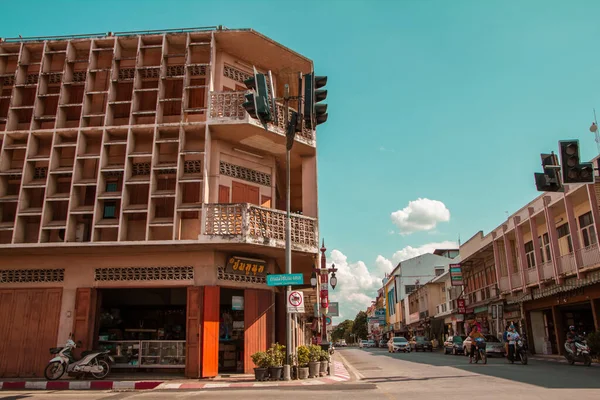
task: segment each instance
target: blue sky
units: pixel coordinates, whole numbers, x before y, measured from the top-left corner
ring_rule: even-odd
[[[379,274],[405,255],[407,245],[416,248],[434,242],[465,240],[481,229],[486,233],[536,195],[532,172],[540,170],[539,153],[557,150],[557,140],[579,138],[584,158],[590,159],[598,152],[588,129],[593,119],[592,109],[600,106],[600,55],[598,49],[600,2],[592,0],[572,2],[545,0],[511,1],[478,0],[344,1],[225,1],[28,1],[28,9],[37,11],[24,13],[22,3],[2,0],[3,20],[0,37],[26,36],[222,25],[232,28],[252,28],[314,60],[316,73],[329,76],[329,120],[318,131],[320,215],[320,229],[329,250],[339,250],[331,256],[349,272],[347,278],[341,281],[337,292],[346,296],[358,287],[368,296],[372,294]],[[437,207],[433,214],[411,214],[439,222],[434,228],[401,235],[399,226],[392,222],[391,215],[421,197],[442,202],[423,205]],[[343,312],[349,318],[366,300],[349,301]],[[370,281],[357,283],[354,275],[369,274]]]

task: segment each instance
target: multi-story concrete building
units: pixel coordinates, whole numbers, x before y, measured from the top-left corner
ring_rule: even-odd
[[[285,342],[285,301],[283,292],[266,286],[265,275],[284,271],[285,213],[285,135],[282,104],[270,104],[280,118],[265,128],[243,110],[245,83],[255,67],[261,72],[273,72],[269,84],[280,98],[287,83],[295,94],[299,74],[313,71],[312,61],[252,30],[208,29],[161,32],[131,32],[54,38],[10,39],[0,40],[0,330],[2,334],[0,376],[40,376],[49,357],[48,348],[63,344],[71,334],[86,347],[112,348],[119,368],[175,368],[191,377],[213,377],[222,371],[249,372],[253,366],[249,355],[275,341]],[[305,128],[296,137],[291,156],[291,184],[293,271],[304,273],[307,281],[318,257],[317,180],[315,131]]]
[[[480,232],[460,248],[469,304],[467,319],[478,318],[478,309],[496,324],[490,324],[491,333],[500,333],[508,322],[516,323],[530,338],[529,347],[538,354],[563,353],[565,337],[569,325],[574,325],[581,331],[589,332],[600,329],[600,252],[598,238],[600,234],[600,184],[597,176],[595,184],[566,185],[565,193],[544,193],[509,217],[506,221],[486,235]]]

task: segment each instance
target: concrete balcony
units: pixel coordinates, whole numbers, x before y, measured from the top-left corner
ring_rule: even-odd
[[[526,283],[529,287],[529,285],[533,285],[538,283],[538,279],[537,268],[534,266],[533,268],[529,268],[526,272]]]
[[[554,267],[552,261],[546,261],[546,262],[542,264],[539,266],[541,275],[541,279],[544,280],[553,279],[554,277]]]
[[[259,121],[250,117],[241,105],[245,102],[244,91],[229,91],[225,92],[210,92],[209,122],[214,130],[217,134],[221,133],[219,127],[226,125],[239,124],[243,125],[246,124],[248,129],[245,130],[241,128],[236,130],[235,134],[241,136],[239,140],[251,140],[252,137],[264,132],[264,128]],[[275,143],[285,146],[285,135],[286,129],[284,115],[284,106],[276,102],[275,109],[271,113],[276,112],[277,117],[277,124],[269,123],[267,126],[268,131],[279,136],[274,138]],[[298,142],[314,148],[316,146],[315,131],[304,127],[302,132],[296,134],[295,139]],[[230,135],[234,134],[230,130],[225,134]],[[290,112],[294,109],[289,108]]]
[[[559,273],[562,274],[567,275],[572,274],[576,272],[576,264],[573,252],[568,254],[564,255],[559,258]]]
[[[510,292],[510,288],[509,277],[507,276],[503,277],[500,277],[499,286],[500,291],[504,293],[505,292]]]
[[[514,290],[518,288],[521,288],[523,285],[522,279],[521,272],[517,272],[519,273],[514,273],[511,275],[511,279],[512,289]]]
[[[581,258],[582,264],[582,269],[592,268],[600,266],[600,251],[597,244],[594,244],[587,247],[577,250]]]
[[[451,303],[447,301],[436,305],[436,312],[434,316],[436,318],[446,316],[452,313],[452,310]]]
[[[234,244],[239,243],[266,246],[281,249],[285,249],[285,225],[286,215],[284,211],[257,206],[246,203],[238,204],[204,204],[203,209],[202,229],[199,241],[207,243]],[[292,250],[302,252],[318,254],[319,249],[318,236],[318,226],[317,219],[296,214],[291,214],[291,234]]]

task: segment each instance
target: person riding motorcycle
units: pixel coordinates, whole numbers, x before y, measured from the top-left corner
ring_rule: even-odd
[[[478,331],[478,329],[476,325],[474,325],[471,332],[470,332],[469,336],[471,339],[471,345],[470,349],[469,362],[471,363],[474,359],[476,348],[477,347],[476,340],[479,339],[484,339],[485,341],[485,337]]]
[[[508,330],[507,336],[508,344],[508,356],[507,354],[508,360],[512,363],[513,363],[515,358],[516,344],[520,337],[519,333],[515,329],[514,325],[511,325]]]
[[[571,325],[569,328],[569,332],[567,334],[567,342],[569,346],[574,353],[576,353],[576,348],[575,343],[579,337],[579,336],[576,330],[575,326]]]

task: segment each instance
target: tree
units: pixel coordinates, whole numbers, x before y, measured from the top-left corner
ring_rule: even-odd
[[[360,311],[356,316],[353,325],[352,329],[352,333],[356,334],[357,339],[367,339],[368,333],[367,319],[367,315],[365,311]]]
[[[346,320],[338,324],[338,325],[332,333],[332,339],[333,341],[337,341],[343,339],[347,341],[347,342],[350,341],[346,338],[352,333],[352,329],[354,322],[355,321],[350,320]]]

